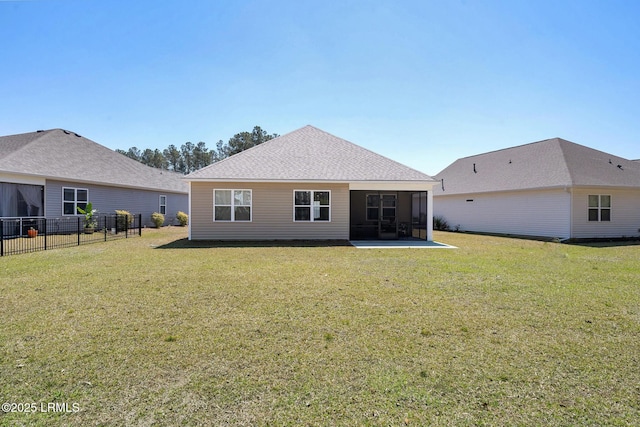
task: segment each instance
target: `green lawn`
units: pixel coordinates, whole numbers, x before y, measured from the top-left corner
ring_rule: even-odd
[[[453,233],[436,233],[436,239],[460,249],[412,249],[360,250],[347,246],[198,245],[192,248],[183,240],[186,229],[143,230],[143,237],[0,258],[0,402],[36,403],[36,413],[0,413],[0,425],[273,425],[444,425],[640,425],[640,246],[589,247]],[[68,404],[69,413],[43,410],[49,403]]]

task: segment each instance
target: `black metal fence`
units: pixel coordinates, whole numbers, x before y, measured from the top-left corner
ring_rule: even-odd
[[[92,228],[84,228],[84,218],[79,216],[58,218],[32,217],[0,218],[0,256],[25,253],[73,246],[136,236],[141,236],[142,228],[141,214],[129,215],[101,215],[96,218],[96,225]]]

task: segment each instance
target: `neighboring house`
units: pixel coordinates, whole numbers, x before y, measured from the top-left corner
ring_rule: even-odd
[[[84,207],[89,200],[100,213],[114,213],[116,209],[142,215],[142,225],[152,225],[150,215],[154,212],[165,213],[165,224],[173,223],[176,213],[188,210],[188,187],[180,174],[149,167],[72,132],[60,129],[0,137],[0,217],[30,217],[39,216],[54,217],[77,216],[77,206]]]
[[[187,175],[190,187],[190,210],[189,239],[206,240],[375,239],[391,239],[410,237],[432,240],[432,188],[437,182],[427,175],[311,126],[307,126],[259,145]]]
[[[435,206],[434,215],[443,217],[452,228],[469,231],[531,236],[581,239],[631,237],[640,235],[640,163],[599,151],[558,138],[538,142],[459,159],[435,176],[441,183],[435,187]]]

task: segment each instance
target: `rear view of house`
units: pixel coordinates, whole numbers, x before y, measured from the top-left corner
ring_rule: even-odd
[[[190,221],[189,238],[195,240],[217,240],[364,239],[392,239],[411,237],[432,240],[432,188],[435,183],[432,177],[311,126],[306,126],[298,130],[271,140],[192,173],[186,177],[190,187]]]
[[[640,163],[557,138],[538,142],[459,159],[435,176],[441,182],[436,186],[434,196],[436,200],[434,215],[443,217],[450,226],[469,231],[547,237],[586,239],[595,238],[611,238],[640,236]]]

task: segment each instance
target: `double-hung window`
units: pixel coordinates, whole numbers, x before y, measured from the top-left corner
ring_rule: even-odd
[[[380,216],[379,214],[380,200],[380,196],[377,194],[367,194],[366,199],[366,221],[378,221]]]
[[[611,221],[611,195],[588,195],[588,220],[597,222],[606,221]]]
[[[214,221],[223,221],[250,222],[252,219],[252,191],[248,190],[214,189]]]
[[[376,221],[380,220],[385,221],[394,221],[396,214],[396,207],[397,203],[395,194],[367,194],[366,199],[366,217],[367,221]],[[380,215],[380,208],[382,208],[382,215]]]
[[[159,213],[166,215],[167,197],[166,195],[160,195],[159,198]]]
[[[62,191],[63,209],[63,215],[78,215],[77,207],[79,207],[84,210],[86,208],[88,201],[88,189],[78,188],[63,187]]]
[[[322,221],[326,222],[330,221],[331,212],[330,205],[330,191],[296,190],[294,192],[294,222],[313,222]]]

